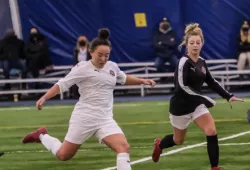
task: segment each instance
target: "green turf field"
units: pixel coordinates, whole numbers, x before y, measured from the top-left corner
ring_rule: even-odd
[[[116,154],[102,145],[98,144],[97,139],[92,138],[82,145],[82,148],[72,160],[65,162],[60,162],[40,144],[32,144],[24,145],[21,143],[23,135],[33,130],[42,125],[46,125],[50,134],[62,140],[67,130],[68,122],[73,106],[46,106],[42,112],[37,112],[34,107],[14,108],[0,108],[1,119],[0,120],[0,151],[4,151],[7,153],[2,157],[0,157],[0,170],[95,170],[99,170],[115,166],[116,162]],[[156,101],[153,102],[119,103],[115,104],[114,111],[115,117],[125,133],[131,146],[131,154],[132,170],[209,170],[209,164],[206,152],[206,147],[202,146],[191,148],[162,157],[159,163],[154,163],[150,160],[142,161],[138,163],[134,161],[151,156],[153,141],[155,137],[162,137],[166,134],[171,133],[172,130],[168,120],[168,101]],[[216,120],[219,138],[222,138],[243,132],[250,131],[250,125],[247,121],[246,111],[250,106],[249,101],[244,103],[233,103],[233,109],[226,103],[222,103],[220,99],[217,104],[211,111]],[[246,134],[235,138],[220,141],[221,159],[221,165],[226,170],[250,170],[250,134]],[[169,149],[174,150],[199,143],[204,142],[206,138],[200,130],[193,123],[189,128],[185,144],[183,145]],[[170,150],[165,150],[165,153]]]

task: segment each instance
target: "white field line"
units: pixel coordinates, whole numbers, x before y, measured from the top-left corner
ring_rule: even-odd
[[[161,154],[161,156],[165,156],[174,154],[182,151],[191,149],[196,148],[201,146],[206,145],[206,142],[202,142],[204,143],[200,143],[192,145],[191,145],[184,147],[168,151],[168,152]],[[219,141],[223,141],[236,138],[242,136],[249,134],[250,134],[250,131],[245,131],[247,132],[244,132],[236,134],[226,137],[220,138]],[[132,165],[144,162],[151,160],[152,160],[151,155],[150,157],[146,157],[135,161],[132,161],[131,164]],[[118,167],[109,167],[107,168],[101,170],[114,170]]]

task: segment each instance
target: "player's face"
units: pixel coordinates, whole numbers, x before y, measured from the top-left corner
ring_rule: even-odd
[[[203,44],[200,36],[199,35],[195,35],[190,37],[189,36],[187,47],[188,53],[192,55],[199,55]]]
[[[109,46],[101,45],[97,47],[91,55],[95,62],[99,67],[103,67],[105,65],[109,58],[110,52],[110,48]]]

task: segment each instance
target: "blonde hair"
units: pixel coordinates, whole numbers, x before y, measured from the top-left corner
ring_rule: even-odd
[[[242,42],[248,41],[246,42],[250,43],[250,31],[248,22],[246,21],[244,21],[244,23],[241,28],[247,28],[249,29],[248,31],[248,35],[246,37],[244,34],[242,30],[243,29],[241,29],[240,33],[241,41]]]
[[[201,28],[200,28],[198,23],[194,23],[187,25],[185,29],[185,35],[182,42],[179,46],[180,51],[183,45],[184,46],[185,45],[186,46],[188,42],[188,39],[192,36],[200,36],[203,44],[204,44],[204,38]]]

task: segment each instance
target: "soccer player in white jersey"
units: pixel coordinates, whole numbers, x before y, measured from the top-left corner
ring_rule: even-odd
[[[24,143],[40,142],[60,160],[65,161],[72,158],[80,147],[83,142],[93,135],[97,137],[99,141],[105,144],[117,153],[117,170],[130,170],[129,145],[123,132],[114,119],[112,110],[113,106],[113,91],[117,82],[118,83],[128,85],[137,85],[141,84],[155,86],[155,82],[153,80],[137,78],[126,74],[122,71],[121,71],[116,63],[108,61],[111,49],[111,44],[108,39],[110,33],[108,29],[101,29],[97,38],[93,40],[89,48],[92,59],[88,61],[83,61],[77,64],[66,77],[60,80],[43,96],[37,101],[36,106],[38,110],[41,110],[45,101],[53,97],[59,93],[68,90],[72,85],[76,84],[79,88],[80,97],[72,113],[69,124],[68,132],[63,143],[62,143],[56,138],[49,135],[46,128],[42,127],[33,132],[30,133],[24,137],[23,142]]]

